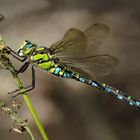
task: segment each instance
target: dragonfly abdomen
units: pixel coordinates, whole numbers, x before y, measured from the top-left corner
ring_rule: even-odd
[[[125,101],[130,105],[135,106],[139,108],[140,108],[140,101],[133,99],[132,98],[132,97],[127,95],[121,91],[110,86],[106,84],[98,82],[99,81],[90,80],[86,78],[82,77],[84,76],[79,75],[79,77],[74,77],[74,79],[81,82],[89,85],[99,89],[105,92],[106,93],[108,93],[116,97],[117,99]]]
[[[132,97],[127,95],[123,92],[110,86],[106,84],[102,84],[103,87],[105,92],[108,93],[112,94],[113,95],[119,99],[119,100],[123,100],[127,102],[129,105],[135,106],[139,108],[140,108],[140,101],[133,99],[132,98]]]
[[[140,101],[133,99],[132,98],[132,97],[127,95],[119,90],[112,87],[106,84],[98,82],[99,81],[96,81],[88,79],[81,75],[73,71],[70,71],[72,70],[65,68],[67,67],[62,67],[58,65],[58,66],[53,67],[49,70],[50,72],[51,73],[57,76],[64,78],[70,78],[74,79],[78,81],[86,84],[101,90],[105,92],[106,93],[110,94],[116,97],[117,99],[125,101],[130,105],[135,106],[139,108],[140,108]]]

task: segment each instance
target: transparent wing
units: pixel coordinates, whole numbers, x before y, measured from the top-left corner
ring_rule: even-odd
[[[77,29],[75,29],[73,28],[67,31],[62,39],[62,40],[59,41],[53,44],[50,49],[51,54],[56,56],[60,58],[60,57],[65,56],[65,57],[74,56],[79,57],[83,56],[87,56],[88,54],[86,50],[90,49],[89,48],[89,46],[92,50],[92,51],[99,46],[100,46],[107,36],[109,32],[109,28],[105,25],[100,23],[97,23],[90,26],[90,27],[83,32]]]
[[[85,56],[89,56],[88,50],[93,51],[101,45],[108,35],[109,33],[109,29],[106,25],[99,23],[97,23],[92,25],[83,32],[77,29],[72,29],[68,30],[62,39],[62,40],[59,41],[53,44],[50,49],[50,53],[53,57],[58,58],[60,64],[64,65],[73,70],[80,73],[85,76],[92,77],[108,74],[111,70],[117,63],[118,62],[117,59],[112,56],[106,55],[98,55],[87,57]]]
[[[77,29],[71,28],[73,29],[68,30],[65,34],[62,40],[59,41],[52,45],[50,49],[51,54],[52,54],[58,57],[65,56],[72,56],[83,53],[85,51],[87,44],[87,39],[82,31],[81,31]]]
[[[100,47],[98,46],[102,46],[101,45],[108,36],[110,31],[108,26],[104,24],[98,23],[94,23],[96,24],[93,24],[88,28],[84,31],[85,36],[86,36],[88,44],[87,42],[88,47],[87,45],[88,49],[90,46],[91,50],[93,47],[94,49]]]
[[[118,61],[115,57],[108,55],[94,55],[96,56],[92,56],[79,59],[80,58],[70,58],[66,60],[65,58],[61,58],[60,63],[64,64],[64,65],[73,70],[89,77],[89,76],[94,77],[105,75],[107,74],[117,65]]]

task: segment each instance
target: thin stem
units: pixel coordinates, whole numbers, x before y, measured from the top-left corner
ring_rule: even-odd
[[[21,81],[20,80],[17,75],[14,67],[9,59],[5,46],[4,42],[0,36],[0,57],[1,61],[0,65],[2,69],[4,67],[9,70],[10,70],[11,73],[15,81],[21,92],[25,92],[22,95],[26,105],[27,105],[28,108],[37,126],[37,127],[39,130],[43,139],[44,140],[48,140],[47,134],[46,134],[44,129],[40,121],[34,108],[29,97],[28,97],[27,93],[26,93]]]
[[[27,94],[28,93],[23,93],[22,95],[27,106],[29,110],[30,111],[33,118],[42,136],[43,140],[49,140],[41,123],[33,106],[30,99]],[[10,71],[12,74],[18,87],[19,87],[21,92],[24,92],[25,90],[23,87],[23,86],[20,80],[16,74],[15,70],[14,69],[13,67],[12,70],[10,66]]]

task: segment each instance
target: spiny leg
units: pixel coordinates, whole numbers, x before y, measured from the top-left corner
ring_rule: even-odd
[[[35,70],[33,65],[32,68],[32,84],[23,88],[26,90],[24,92],[20,92],[16,93],[17,94],[12,97],[13,98],[25,92],[26,92],[30,91],[35,88]],[[18,91],[20,91],[19,89]]]
[[[25,62],[21,67],[19,70],[16,70],[16,74],[23,73],[28,67],[30,63],[29,62]],[[19,91],[19,89],[17,89],[9,93],[8,94],[16,93],[14,92]]]
[[[25,92],[27,92],[35,88],[35,70],[33,65],[32,68],[32,84],[28,86],[24,87],[22,87],[26,90],[24,92],[20,92],[20,89],[18,89],[12,92],[11,92],[7,94],[11,94],[17,92],[16,95],[13,96],[13,98]]]

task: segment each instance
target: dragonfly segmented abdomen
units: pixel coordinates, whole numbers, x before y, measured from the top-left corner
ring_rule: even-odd
[[[99,81],[96,81],[88,79],[81,75],[68,69],[65,67],[58,66],[56,67],[52,67],[49,71],[53,74],[60,77],[65,78],[71,78],[81,82],[87,84],[103,91],[106,93],[110,94],[116,97],[117,99],[125,101],[130,105],[135,106],[139,108],[140,108],[140,101],[133,99],[132,98],[132,97],[127,95],[121,91],[110,86],[106,84],[98,82]]]
[[[114,88],[108,85],[104,84],[102,84],[104,88],[104,91],[107,93],[109,93],[117,97],[118,99],[126,101],[129,105],[133,105],[139,108],[140,108],[140,101],[133,99],[132,98],[132,97],[127,95],[121,91]]]
[[[74,79],[81,82],[97,88],[105,92],[106,93],[108,93],[116,97],[117,99],[125,101],[130,105],[135,106],[139,108],[140,108],[140,101],[133,99],[132,98],[132,97],[127,95],[121,91],[110,86],[106,84],[91,80],[88,79],[83,77],[84,76],[79,75],[79,77],[73,77]]]

